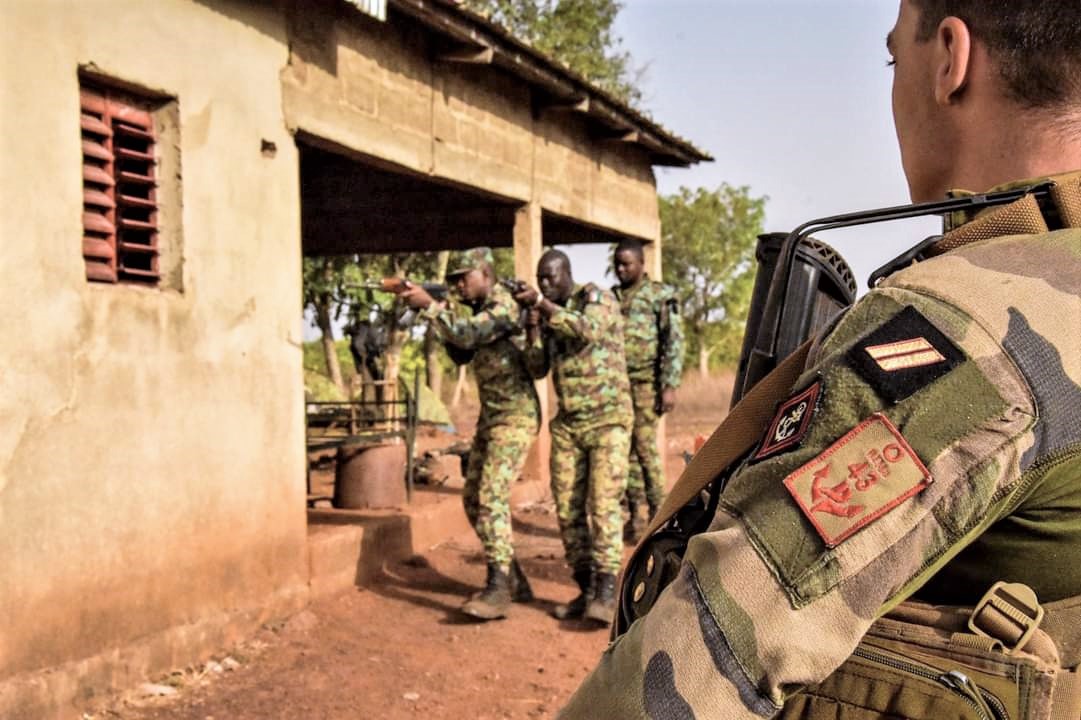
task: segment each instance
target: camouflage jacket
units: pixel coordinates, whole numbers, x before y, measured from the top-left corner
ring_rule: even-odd
[[[538,339],[527,351],[527,364],[534,377],[540,378],[552,371],[559,407],[555,420],[581,430],[616,424],[630,426],[633,421],[633,412],[625,366],[621,313],[613,295],[591,284],[576,286],[566,305],[548,318]]]
[[[654,607],[611,646],[560,716],[564,718],[757,718],[773,716],[799,687],[821,681],[848,657],[876,617],[915,592],[937,602],[973,604],[995,580],[1028,583],[1045,603],[1081,592],[1081,228],[976,241],[896,273],[854,305],[829,336],[776,415],[757,450],[733,471],[709,530],[691,539],[678,578],[660,595]]]
[[[507,290],[497,283],[484,303],[475,313],[467,306],[452,300],[443,308],[432,307],[424,312],[444,343],[475,352],[471,363],[478,389],[481,409],[478,427],[509,421],[525,421],[539,424],[539,402],[534,383],[525,364],[525,338],[518,325],[519,307]]]
[[[637,284],[625,290],[616,284],[612,289],[620,303],[624,321],[624,338],[628,375],[632,382],[652,381],[660,388],[678,388],[682,377],[684,338],[678,300],[670,287],[644,276]]]

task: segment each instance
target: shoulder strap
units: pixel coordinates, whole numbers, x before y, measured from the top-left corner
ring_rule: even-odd
[[[661,527],[679,510],[694,498],[723,471],[748,452],[759,440],[777,406],[785,397],[803,370],[811,341],[806,341],[749,391],[732,410],[694,457],[670,492],[645,533],[643,541]],[[633,555],[625,567],[632,566],[635,559]],[[641,547],[641,542],[635,550],[635,556]]]

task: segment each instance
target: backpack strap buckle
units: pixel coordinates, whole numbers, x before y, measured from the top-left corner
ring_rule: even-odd
[[[975,607],[968,621],[968,629],[977,635],[1001,642],[1007,655],[1012,653],[1025,645],[1039,626],[1044,616],[1044,610],[1032,589],[1024,584],[998,581],[988,590]]]

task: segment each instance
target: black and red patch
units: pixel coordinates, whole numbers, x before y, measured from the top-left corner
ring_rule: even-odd
[[[822,395],[823,381],[819,379],[803,390],[789,398],[780,405],[768,428],[767,432],[752,460],[757,461],[791,450],[799,446],[808,431]]]
[[[946,374],[966,359],[963,352],[914,307],[907,306],[848,350],[847,356],[850,366],[870,384],[881,397],[896,404]]]

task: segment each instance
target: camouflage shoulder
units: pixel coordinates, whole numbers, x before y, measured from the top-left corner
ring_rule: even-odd
[[[667,301],[674,300],[678,302],[678,296],[674,287],[660,281],[651,281],[651,288],[655,297],[663,301]]]
[[[584,283],[580,290],[580,296],[584,304],[594,304],[603,303],[607,296],[613,303],[615,299],[615,295],[591,282]]]
[[[484,308],[490,308],[498,306],[507,306],[516,305],[516,302],[508,289],[499,283],[494,283],[492,288],[484,304]]]

